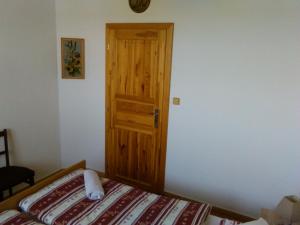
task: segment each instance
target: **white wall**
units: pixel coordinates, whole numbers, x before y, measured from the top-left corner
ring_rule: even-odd
[[[59,37],[81,37],[86,39],[86,81],[59,80],[59,92],[62,164],[66,165],[84,158],[88,160],[88,166],[104,171],[104,148],[105,48],[105,22],[175,22],[175,28],[171,96],[179,96],[182,100],[182,106],[170,106],[169,132],[166,177],[166,190],[247,214],[257,216],[261,207],[274,207],[284,194],[300,194],[300,150],[300,75],[300,1],[296,0],[163,0],[152,0],[149,10],[142,14],[134,14],[128,7],[128,1],[120,0],[56,0],[58,58],[60,50]]]
[[[0,129],[8,128],[9,132],[11,156],[11,161],[16,164],[30,167],[36,170],[38,179],[52,172],[60,167],[58,99],[57,68],[56,64],[55,9],[54,1],[26,0],[0,0]]]

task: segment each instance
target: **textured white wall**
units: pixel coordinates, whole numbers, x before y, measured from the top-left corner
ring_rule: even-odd
[[[10,132],[9,136],[11,143],[10,147],[11,153],[11,161],[16,164],[21,165],[28,166],[36,170],[37,174],[37,178],[47,175],[60,167],[60,160],[58,100],[57,67],[56,63],[55,12],[55,1],[27,0],[0,0],[0,129],[9,128]]]
[[[86,39],[86,81],[59,80],[61,147],[62,164],[66,165],[84,158],[88,160],[88,166],[104,170],[104,151],[105,45],[105,22],[175,22],[175,29],[171,96],[179,96],[182,100],[182,106],[170,106],[170,115],[166,178],[166,190],[189,197],[202,200],[251,215],[257,216],[261,207],[274,207],[284,194],[300,194],[300,166],[299,162],[300,130],[300,1],[296,0],[166,0],[162,1],[152,0],[149,10],[142,14],[134,14],[128,7],[128,1],[120,0],[56,0],[58,58],[60,50],[59,37],[81,37]]]

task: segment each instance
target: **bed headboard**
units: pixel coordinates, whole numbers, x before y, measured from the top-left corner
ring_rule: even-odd
[[[32,194],[36,192],[56,180],[75,170],[80,169],[85,169],[86,167],[86,162],[87,161],[83,160],[67,168],[60,170],[52,175],[49,176],[36,183],[36,184],[19,192],[13,196],[1,202],[0,203],[0,212],[10,209],[17,209],[20,201],[27,196]]]

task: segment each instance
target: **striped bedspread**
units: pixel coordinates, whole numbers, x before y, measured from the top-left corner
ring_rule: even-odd
[[[1,212],[0,215],[0,225],[43,225],[41,224],[36,222],[28,218],[26,215],[19,212],[15,210],[6,210],[8,211]]]
[[[156,224],[159,225],[187,225],[202,224],[210,212],[210,206],[206,204],[194,203],[170,198],[146,192],[142,190],[116,182],[116,181],[105,179],[101,180],[105,191],[105,195],[103,199],[95,201],[90,200],[86,198],[84,185],[83,170],[78,170],[58,180],[45,188],[30,196],[23,199],[20,203],[20,208],[36,217],[45,224],[63,225],[79,225],[114,224],[127,225],[131,224],[144,225]]]

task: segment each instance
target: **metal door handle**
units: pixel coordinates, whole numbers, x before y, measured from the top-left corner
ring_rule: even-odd
[[[159,109],[155,109],[154,114],[154,127],[157,128],[158,128],[159,124]]]

